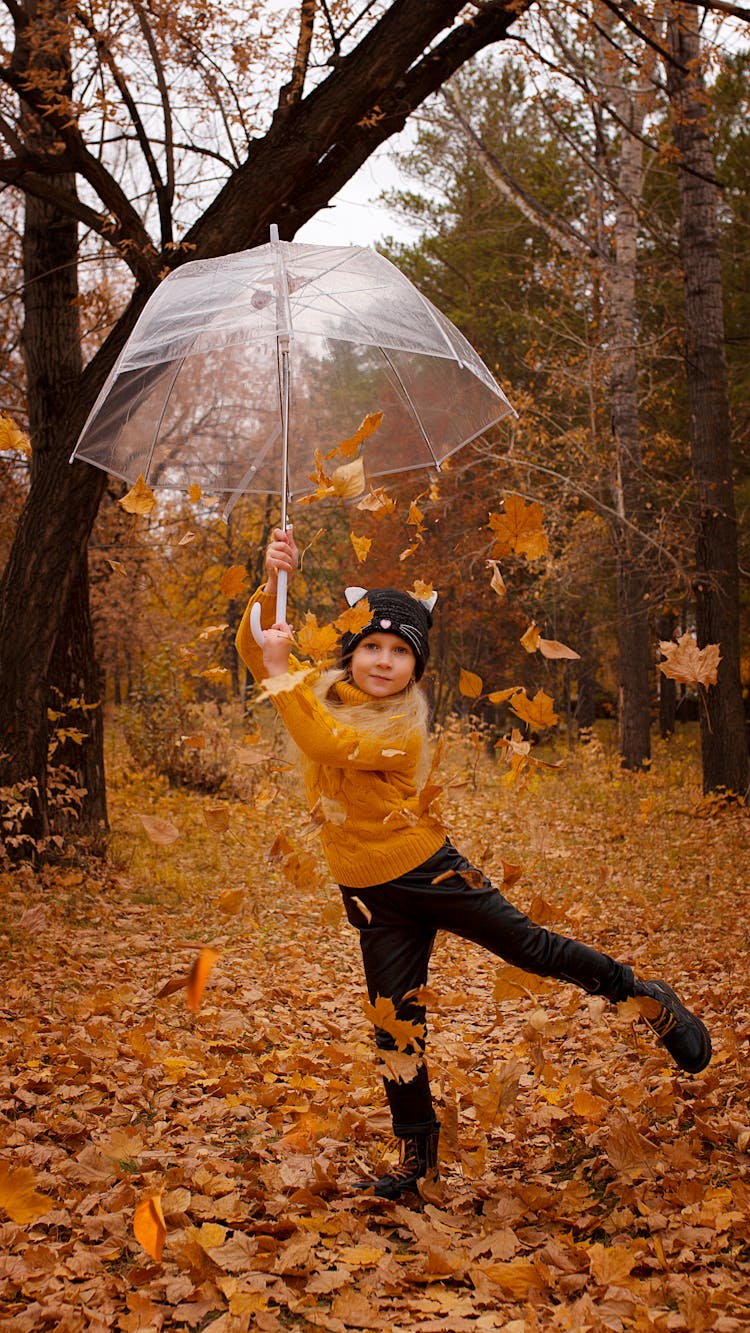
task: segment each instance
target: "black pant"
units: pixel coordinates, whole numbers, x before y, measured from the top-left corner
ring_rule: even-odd
[[[348,919],[358,930],[370,1003],[380,996],[392,999],[398,1019],[424,1024],[425,1007],[404,996],[427,982],[429,961],[437,930],[445,930],[483,946],[492,953],[527,972],[571,982],[589,993],[599,994],[616,1003],[633,994],[633,969],[581,943],[536,925],[498,892],[484,875],[482,888],[471,887],[460,872],[478,873],[448,841],[433,856],[412,871],[389,882],[364,889],[341,888]],[[401,1136],[428,1130],[436,1123],[426,1066],[422,1064],[415,1078],[406,1083],[385,1077],[384,1084],[393,1120],[394,1133]],[[375,1028],[376,1045],[383,1050],[396,1049],[395,1039],[383,1029]],[[414,1054],[424,1050],[424,1039],[416,1036],[410,1048]],[[357,903],[357,898],[369,910],[369,921]],[[433,882],[448,872],[448,877],[439,883]]]

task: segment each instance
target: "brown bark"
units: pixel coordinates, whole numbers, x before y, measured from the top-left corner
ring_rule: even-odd
[[[744,795],[748,791],[749,769],[740,674],[739,587],[737,522],[732,480],[732,447],[724,337],[723,302],[717,220],[718,197],[701,67],[698,9],[688,4],[671,13],[667,37],[676,62],[666,65],[674,141],[677,148],[681,207],[680,242],[685,298],[685,347],[692,469],[697,499],[695,599],[698,646],[718,642],[722,654],[717,684],[705,692],[706,709],[700,709],[704,792],[725,791]]]

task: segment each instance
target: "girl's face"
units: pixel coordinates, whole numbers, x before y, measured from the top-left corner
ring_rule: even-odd
[[[359,689],[377,698],[387,698],[404,690],[412,680],[416,661],[413,651],[403,639],[388,632],[377,632],[368,636],[355,648],[350,665],[352,679]]]

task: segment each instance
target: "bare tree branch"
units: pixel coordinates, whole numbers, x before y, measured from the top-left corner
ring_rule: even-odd
[[[172,126],[172,117],[169,92],[163,65],[150,22],[143,6],[138,0],[133,0],[135,11],[152,60],[162,105],[165,136],[166,181],[164,189],[164,212],[168,221],[168,237],[164,233],[164,226],[162,222],[162,235],[164,243],[172,240],[171,210],[175,188],[174,149]],[[162,212],[160,201],[160,217]]]
[[[281,88],[274,118],[285,115],[293,105],[301,99],[308,67],[313,35],[315,14],[318,0],[302,0],[300,16],[300,28],[290,81]]]

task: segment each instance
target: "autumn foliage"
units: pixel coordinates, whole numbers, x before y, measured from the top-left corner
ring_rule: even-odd
[[[615,1011],[602,1000],[524,974],[451,937],[438,940],[427,996],[431,1069],[441,1122],[441,1181],[412,1202],[381,1203],[351,1188],[378,1170],[389,1135],[355,938],[318,856],[316,830],[268,734],[257,803],[208,800],[139,774],[115,734],[108,740],[113,835],[109,868],[70,864],[3,875],[4,980],[1,1016],[3,1145],[0,1151],[0,1319],[7,1330],[199,1329],[272,1330],[506,1330],[740,1330],[747,1322],[748,1096],[745,1060],[750,1009],[741,931],[726,928],[746,916],[750,842],[745,811],[700,804],[698,763],[692,740],[657,750],[658,776],[622,774],[606,739],[579,752],[562,771],[518,785],[469,739],[449,730],[440,766],[441,806],[454,839],[535,920],[590,940],[652,976],[665,976],[700,1011],[714,1036],[715,1060],[701,1077],[680,1076],[643,1024],[633,1001]]]

